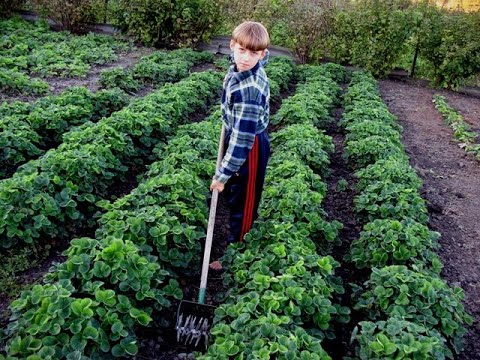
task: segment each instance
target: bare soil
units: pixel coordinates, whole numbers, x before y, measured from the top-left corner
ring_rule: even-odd
[[[442,276],[449,284],[462,287],[466,295],[464,303],[467,310],[475,319],[465,339],[465,349],[457,359],[466,360],[478,359],[480,352],[480,268],[480,163],[462,149],[453,141],[452,130],[443,121],[441,115],[434,107],[432,101],[434,94],[440,94],[446,97],[448,104],[458,110],[473,128],[480,129],[480,99],[447,91],[442,91],[391,80],[384,80],[379,82],[381,94],[391,112],[397,116],[399,123],[404,127],[403,138],[405,148],[410,158],[410,162],[424,182],[422,197],[427,200],[430,214],[430,228],[441,233],[439,255],[444,265]]]

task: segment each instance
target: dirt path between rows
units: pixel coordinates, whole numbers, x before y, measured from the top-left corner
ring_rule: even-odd
[[[480,352],[480,181],[480,163],[463,151],[452,139],[452,130],[444,123],[440,114],[434,107],[432,101],[434,94],[444,95],[449,105],[459,110],[467,122],[476,128],[480,128],[480,99],[445,91],[441,91],[390,80],[379,81],[381,94],[391,112],[397,116],[400,124],[404,127],[403,140],[411,165],[415,167],[424,184],[422,196],[427,200],[430,214],[430,228],[441,233],[439,254],[444,265],[442,276],[451,285],[462,286],[466,296],[464,303],[467,310],[475,319],[474,324],[468,328],[468,333],[465,338],[465,349],[457,359],[466,360],[478,359]]]

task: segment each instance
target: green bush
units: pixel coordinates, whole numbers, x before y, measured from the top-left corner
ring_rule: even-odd
[[[96,19],[92,16],[91,5],[91,0],[33,0],[38,11],[44,16],[54,20],[60,25],[62,29],[68,30],[76,32],[82,30],[82,25],[88,22],[92,22]]]
[[[376,75],[383,76],[393,69],[394,65],[401,55],[410,33],[410,29],[408,13],[404,10],[409,2],[403,0],[363,0],[356,3],[352,9],[345,10],[336,16],[337,23],[331,36],[330,43],[332,48],[331,53],[340,61],[350,61],[354,64],[362,67]]]
[[[446,15],[436,15],[434,26],[430,31],[423,31],[422,34],[425,38],[421,44],[420,53],[431,65],[433,72],[433,81],[435,85],[451,88],[455,88],[462,84],[464,80],[474,76],[480,72],[480,39],[478,35],[480,32],[480,12],[472,13],[467,13],[459,12]]]
[[[165,0],[119,0],[118,7],[114,15],[115,23],[147,45],[174,47],[181,46],[195,46],[199,41],[206,40],[214,33],[219,25],[220,19],[215,1],[211,0],[185,0],[181,1]]]

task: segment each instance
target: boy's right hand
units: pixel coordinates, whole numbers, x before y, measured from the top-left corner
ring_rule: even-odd
[[[210,187],[210,191],[214,191],[212,190],[217,189],[220,194],[224,189],[225,185],[225,184],[218,181],[214,179],[213,179],[211,184]]]

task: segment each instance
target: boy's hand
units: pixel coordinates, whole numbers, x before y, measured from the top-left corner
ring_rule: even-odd
[[[212,180],[212,182],[210,186],[210,190],[213,191],[214,189],[218,189],[219,194],[220,193],[224,190],[225,184],[220,182],[216,180]]]

